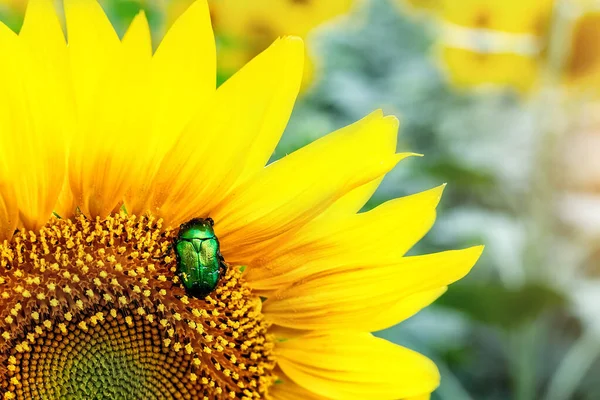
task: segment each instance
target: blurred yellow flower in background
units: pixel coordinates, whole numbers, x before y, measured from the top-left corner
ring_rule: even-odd
[[[121,39],[96,0],[65,0],[67,40],[50,0],[31,0],[19,35],[0,24],[0,82],[3,89],[0,111],[0,236],[0,395],[3,399],[40,398],[182,399],[263,398],[280,399],[425,399],[440,384],[438,368],[427,357],[370,334],[401,322],[436,300],[450,284],[467,274],[482,253],[482,246],[417,256],[405,255],[431,229],[444,186],[386,202],[367,212],[359,212],[388,172],[411,153],[396,153],[398,120],[378,111],[267,165],[287,123],[300,88],[305,53],[302,40],[296,37],[279,38],[217,89],[215,43],[206,0],[193,3],[173,24],[154,52],[146,14],[139,12]],[[197,297],[182,288],[172,247],[182,222],[211,217],[224,259],[221,280],[207,297]]]
[[[598,94],[600,93],[600,10],[585,12],[574,22],[569,50],[564,73],[567,84],[579,91]]]
[[[514,88],[521,92],[531,89],[538,78],[545,37],[553,2],[546,0],[514,0],[499,2],[494,2],[479,0],[442,0],[437,15],[442,26],[440,48],[441,60],[451,82],[461,87],[470,87],[487,84]]]
[[[480,0],[438,0],[426,4],[439,25],[439,41],[437,51],[437,57],[450,82],[459,87],[475,87],[485,85],[514,88],[520,92],[526,92],[534,86],[538,77],[543,55],[548,26],[553,7],[554,0],[512,0],[499,2]]]
[[[332,0],[328,1],[312,0],[254,0],[250,1],[228,0],[210,0],[209,4],[215,33],[219,39],[218,50],[219,72],[226,77],[231,75],[264,49],[278,37],[286,35],[293,35],[298,36],[306,40],[316,28],[348,12],[352,6],[355,0]],[[305,87],[315,80],[315,72],[318,68],[318,58],[313,52],[308,39],[307,55],[303,81]],[[185,10],[192,0],[174,0],[165,2],[168,25],[177,18],[179,14]]]
[[[438,52],[439,61],[443,70],[452,84],[460,88],[472,88],[482,86],[511,87],[516,89],[520,92],[527,92],[536,81],[539,74],[540,62],[537,58],[509,53],[484,53],[477,51],[445,45],[440,45]]]
[[[471,29],[480,29],[519,34],[529,34],[542,36],[546,33],[551,12],[554,4],[554,0],[510,0],[500,1],[478,0],[439,0],[437,14],[443,21]]]

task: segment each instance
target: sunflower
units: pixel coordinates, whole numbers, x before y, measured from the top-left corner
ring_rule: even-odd
[[[216,90],[215,45],[206,1],[195,2],[173,25],[153,54],[148,23],[141,12],[120,40],[100,6],[93,0],[65,0],[67,43],[50,0],[32,0],[18,36],[3,25],[0,29],[2,95],[1,100],[0,235],[0,396],[4,399],[235,399],[373,399],[426,398],[438,385],[439,376],[434,364],[421,355],[371,335],[411,316],[441,295],[448,284],[464,276],[478,259],[482,247],[410,257],[404,255],[432,226],[442,187],[387,202],[368,212],[358,212],[387,172],[410,153],[395,154],[398,120],[376,112],[265,167],[286,124],[300,87],[304,49],[301,39],[290,37],[279,39]],[[181,225],[191,220],[210,226],[219,240],[222,258],[217,285],[204,297],[190,294],[183,286],[177,247]]]
[[[227,0],[209,0],[209,6],[211,13],[213,26],[219,38],[218,59],[219,73],[225,78],[237,71],[250,60],[265,49],[277,38],[284,35],[294,35],[306,39],[318,28],[328,22],[348,12],[353,4],[354,0],[331,0],[327,1],[309,0],[257,0],[249,1]],[[174,0],[165,2],[167,25],[178,17],[194,0]],[[305,66],[303,83],[305,88],[314,81],[318,60],[308,48],[307,62]]]
[[[436,17],[440,32],[436,55],[450,82],[459,87],[470,87],[488,85],[514,88],[521,92],[529,91],[537,82],[543,62],[544,49],[554,0],[511,0],[503,2],[492,2],[485,0],[437,0],[426,3],[427,10]]]
[[[537,83],[542,63],[539,58],[508,52],[483,52],[467,48],[462,48],[444,44],[439,44],[436,55],[441,67],[451,84],[459,88],[490,87],[513,88],[522,93],[528,92]]]

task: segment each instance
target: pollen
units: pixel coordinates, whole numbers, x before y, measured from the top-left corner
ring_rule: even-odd
[[[218,399],[226,396],[241,399],[264,398],[274,380],[273,340],[267,333],[268,326],[260,313],[260,301],[244,283],[240,269],[230,266],[214,291],[205,298],[190,297],[175,277],[176,265],[170,249],[177,230],[162,227],[162,221],[149,216],[137,217],[121,213],[103,219],[90,220],[81,215],[72,220],[54,218],[38,232],[18,232],[11,241],[0,245],[0,291],[3,295],[0,304],[0,399],[55,398],[140,399]]]

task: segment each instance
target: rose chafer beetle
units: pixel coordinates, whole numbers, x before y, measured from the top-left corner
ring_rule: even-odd
[[[213,228],[214,223],[212,219],[195,218],[181,225],[173,245],[176,254],[177,272],[188,294],[194,297],[203,298],[210,294],[216,287],[220,278],[225,272],[227,267],[220,252],[220,245]]]

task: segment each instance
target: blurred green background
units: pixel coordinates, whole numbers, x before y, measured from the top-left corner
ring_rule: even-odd
[[[494,1],[472,0],[331,0],[212,0],[213,15],[220,56],[220,81],[225,80],[236,68],[280,34],[297,34],[306,38],[310,55],[307,81],[286,132],[272,159],[277,159],[327,133],[359,119],[378,107],[401,118],[398,149],[423,153],[426,157],[404,160],[385,180],[366,208],[370,208],[392,198],[420,191],[448,182],[435,227],[413,250],[414,254],[485,244],[487,249],[474,271],[432,306],[398,326],[376,334],[424,353],[434,360],[442,372],[442,384],[432,398],[440,400],[483,399],[551,400],[600,399],[600,244],[600,141],[600,114],[597,99],[600,64],[600,3],[588,0],[553,1],[549,0]],[[157,43],[165,29],[186,6],[186,0],[163,1],[105,0],[103,4],[122,35],[137,11],[146,10]],[[5,0],[0,7],[0,18],[17,31],[26,2]],[[273,12],[265,12],[264,3],[278,3]]]

